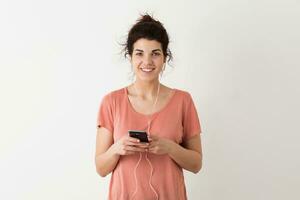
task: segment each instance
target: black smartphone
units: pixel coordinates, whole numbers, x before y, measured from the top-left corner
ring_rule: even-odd
[[[141,143],[142,142],[149,143],[147,133],[146,131],[131,130],[127,131],[129,132],[129,136],[135,138],[139,139]]]

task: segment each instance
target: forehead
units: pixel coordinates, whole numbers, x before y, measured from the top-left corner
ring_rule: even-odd
[[[162,49],[161,44],[161,43],[155,40],[150,40],[142,38],[138,40],[134,43],[133,47],[134,51],[136,49],[138,49],[146,51],[152,51],[154,49]]]

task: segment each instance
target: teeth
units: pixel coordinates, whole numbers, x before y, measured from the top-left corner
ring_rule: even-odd
[[[150,72],[154,70],[153,68],[141,68],[142,71],[146,72]]]

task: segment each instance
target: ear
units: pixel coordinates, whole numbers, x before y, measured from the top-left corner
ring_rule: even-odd
[[[161,71],[163,72],[164,71],[166,66],[166,62],[165,61]]]

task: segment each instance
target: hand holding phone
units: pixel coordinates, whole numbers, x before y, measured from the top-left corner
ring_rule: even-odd
[[[139,139],[141,141],[139,142],[149,143],[147,133],[146,131],[131,130],[127,131],[129,132],[129,136],[135,138]]]

